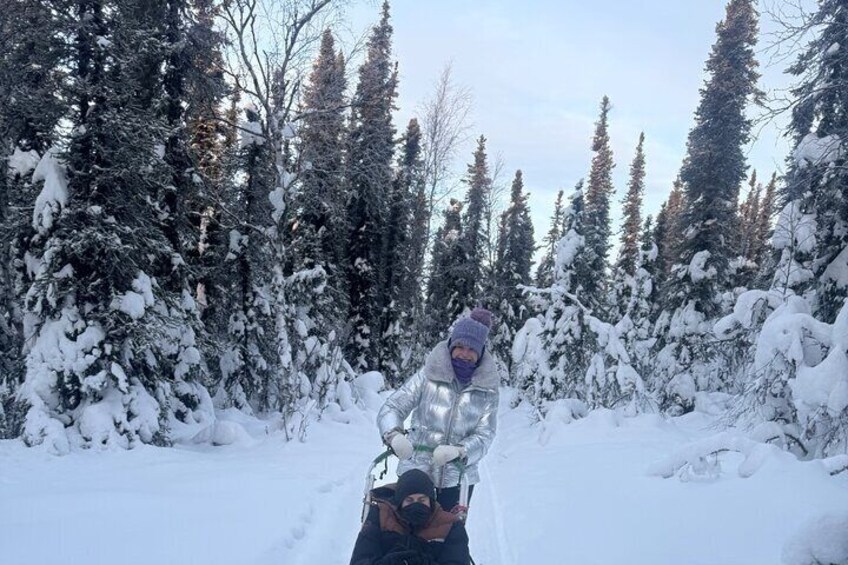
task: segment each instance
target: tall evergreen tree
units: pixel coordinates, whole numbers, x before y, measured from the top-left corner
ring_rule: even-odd
[[[623,310],[623,314],[616,327],[629,354],[635,369],[643,376],[651,375],[651,350],[656,340],[653,334],[653,328],[658,306],[655,279],[657,270],[656,263],[658,252],[654,239],[654,230],[652,216],[647,216],[641,232],[638,257],[633,276],[628,279],[630,289],[628,293],[629,299]]]
[[[513,181],[509,206],[500,219],[497,255],[494,267],[494,278],[496,282],[494,308],[498,322],[495,334],[492,338],[492,345],[499,358],[507,364],[507,369],[511,368],[511,350],[514,337],[529,316],[529,311],[521,286],[529,285],[531,281],[532,256],[535,250],[534,233],[528,205],[528,195],[524,192],[522,172],[517,170]]]
[[[682,213],[685,197],[680,180],[676,179],[667,200],[663,203],[659,212],[654,230],[654,240],[658,249],[658,255],[656,263],[656,282],[660,296],[666,296],[668,291],[667,282],[671,273],[672,266],[678,261],[680,244],[684,236],[683,232]]]
[[[384,2],[381,22],[374,28],[369,39],[366,60],[359,70],[359,80],[353,102],[349,142],[348,175],[349,205],[348,285],[351,307],[352,334],[348,344],[348,356],[357,371],[378,366],[376,343],[379,338],[380,302],[385,276],[380,270],[383,237],[389,198],[393,180],[392,161],[395,131],[391,117],[397,82],[396,72],[390,60],[392,27],[389,22],[389,4]]]
[[[521,359],[514,359],[517,385],[537,408],[543,411],[545,402],[562,398],[576,398],[585,399],[584,377],[592,354],[585,345],[587,313],[581,302],[584,290],[580,285],[581,278],[589,267],[585,250],[585,239],[581,233],[585,211],[582,191],[577,190],[572,196],[568,207],[564,212],[563,237],[557,242],[552,285],[546,289],[539,289],[546,304],[543,312],[532,320],[528,321],[528,325],[537,327],[538,336],[536,348],[530,348]]]
[[[631,280],[636,272],[636,266],[639,260],[642,223],[641,215],[642,199],[644,191],[645,166],[644,143],[644,133],[641,132],[635,156],[630,169],[630,178],[628,184],[628,191],[622,202],[624,213],[624,221],[621,229],[619,255],[612,274],[610,311],[616,314],[615,318],[627,310],[627,306],[630,300]]]
[[[402,142],[402,152],[399,159],[397,175],[393,184],[387,228],[383,246],[383,264],[381,268],[386,274],[384,291],[381,297],[382,315],[380,330],[379,356],[383,373],[399,378],[404,367],[404,359],[409,357],[414,338],[413,319],[421,296],[419,267],[425,241],[420,224],[416,230],[414,214],[416,199],[421,195],[424,184],[423,167],[421,156],[421,133],[417,120],[412,119],[409,124]]]
[[[749,139],[751,123],[746,114],[748,102],[758,96],[756,64],[754,53],[757,31],[757,14],[752,0],[731,0],[727,6],[725,19],[717,25],[717,39],[706,65],[708,77],[703,88],[694,126],[689,135],[686,158],[680,174],[686,196],[682,222],[686,227],[686,236],[681,245],[681,254],[669,280],[668,307],[671,314],[668,328],[660,342],[662,349],[658,357],[658,370],[664,383],[662,393],[663,407],[675,411],[691,409],[697,390],[728,390],[732,385],[727,367],[710,367],[716,353],[705,340],[711,324],[726,306],[726,292],[731,290],[730,265],[738,250],[731,237],[736,233],[736,211],[739,187],[745,173],[743,146]]]
[[[232,115],[228,116],[225,99],[229,93],[232,100],[239,94],[230,93],[223,74],[224,60],[222,52],[225,36],[216,27],[216,19],[220,14],[221,4],[215,0],[191,0],[186,16],[184,56],[187,60],[185,76],[185,125],[189,157],[192,163],[191,181],[197,186],[184,197],[190,233],[184,255],[191,271],[190,286],[197,295],[202,320],[211,340],[208,344],[225,335],[227,299],[220,291],[224,279],[230,274],[224,267],[229,238],[221,224],[224,206],[230,207],[237,157],[235,148],[237,144],[237,112],[230,108]],[[214,359],[220,349],[216,344],[207,347],[205,353],[209,359],[211,368],[217,365]]]
[[[223,289],[229,303],[226,347],[219,361],[222,379],[216,392],[217,403],[231,405],[249,412],[278,408],[274,381],[277,375],[274,307],[271,285],[271,272],[266,266],[274,260],[270,248],[251,222],[260,221],[268,216],[267,197],[274,189],[275,178],[270,146],[262,126],[262,117],[254,107],[249,107],[241,127],[243,131],[239,151],[239,169],[244,178],[234,189],[239,192],[232,202],[237,221],[229,233],[229,249],[226,259],[235,275]]]
[[[792,90],[799,101],[793,109],[791,129],[796,144],[788,176],[789,200],[799,200],[802,213],[815,213],[817,228],[813,266],[815,297],[813,313],[817,318],[829,323],[835,320],[845,298],[848,267],[848,232],[848,208],[844,196],[848,177],[844,172],[845,141],[848,130],[848,96],[844,88],[848,81],[845,50],[847,14],[844,3],[836,0],[819,2],[818,11],[810,17],[809,28],[818,32],[788,71],[798,78],[799,84]]]
[[[550,220],[550,226],[548,231],[542,241],[542,247],[544,253],[537,268],[535,279],[535,285],[540,288],[546,288],[551,285],[556,245],[561,237],[561,231],[563,223],[564,211],[562,199],[565,191],[560,190],[557,195],[554,205],[554,210]]]
[[[641,133],[634,158],[630,168],[630,176],[628,186],[628,191],[622,202],[624,213],[624,221],[621,231],[619,255],[616,266],[629,275],[634,275],[639,256],[642,225],[641,211],[645,174],[644,133]]]
[[[23,0],[5,5],[0,16],[0,243],[0,366],[0,438],[18,436],[21,424],[21,411],[14,398],[24,376],[24,297],[34,274],[28,267],[27,256],[40,256],[43,239],[34,240],[37,234],[32,227],[31,207],[41,187],[39,182],[33,182],[33,173],[39,162],[57,143],[57,124],[70,111],[62,95],[64,73],[61,64],[67,53],[67,47],[62,40],[62,17],[52,4],[43,0]]]
[[[344,113],[346,84],[344,58],[341,53],[337,53],[332,32],[328,29],[323,34],[320,49],[304,92],[302,125],[300,129],[300,160],[304,164],[293,203],[296,226],[290,253],[300,269],[322,264],[329,278],[329,293],[334,295],[336,313],[344,320],[346,305],[343,271],[346,263],[347,217],[342,171],[345,135]]]
[[[484,287],[484,270],[490,266],[485,264],[487,238],[485,216],[486,210],[492,195],[492,180],[490,174],[486,150],[486,139],[482,135],[478,138],[476,150],[473,155],[473,162],[468,165],[466,182],[469,188],[466,194],[463,218],[462,245],[465,257],[465,261],[459,281],[458,296],[466,306],[472,306],[483,297]]]
[[[774,249],[772,244],[773,228],[773,222],[777,212],[777,174],[775,172],[766,186],[765,193],[760,204],[760,208],[755,227],[757,245],[754,251],[755,261],[759,267],[754,287],[765,288],[769,286],[774,273],[775,265]]]
[[[466,305],[466,297],[460,294],[461,283],[465,280],[465,266],[466,258],[463,245],[462,202],[452,198],[443,213],[443,221],[435,236],[432,253],[431,270],[427,292],[427,342],[433,342],[441,338],[451,322],[462,312]]]
[[[68,98],[73,103],[72,128],[64,165],[54,159],[43,164],[44,187],[36,202],[35,229],[49,234],[36,278],[28,294],[27,311],[34,323],[35,338],[27,360],[27,375],[21,396],[29,406],[23,437],[30,444],[46,442],[55,450],[66,451],[71,444],[120,445],[154,441],[167,442],[170,428],[211,416],[209,397],[198,383],[200,354],[195,345],[194,302],[180,281],[182,259],[165,230],[162,207],[175,173],[157,151],[169,124],[159,111],[161,100],[141,97],[156,82],[152,73],[139,73],[156,53],[166,53],[167,40],[138,48],[137,34],[154,33],[166,25],[162,6],[139,6],[132,3],[80,0],[69,19],[73,40]],[[64,209],[53,227],[46,224],[48,209]],[[55,342],[65,343],[56,356]]]
[[[760,213],[760,202],[762,194],[762,185],[757,182],[757,177],[755,169],[751,174],[749,181],[749,190],[745,199],[741,204],[739,210],[739,245],[740,255],[746,259],[753,262],[758,255],[757,240],[758,235],[757,230],[757,226]]]
[[[601,308],[604,303],[603,295],[606,285],[611,230],[610,221],[610,199],[614,191],[612,180],[613,158],[608,130],[608,118],[611,105],[608,97],[604,95],[600,107],[600,115],[597,122],[592,144],[593,158],[586,191],[586,209],[584,223],[585,228],[586,250],[589,256],[590,276],[579,282],[586,291],[587,306],[595,310]]]

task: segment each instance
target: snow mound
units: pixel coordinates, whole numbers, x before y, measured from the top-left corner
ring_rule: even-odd
[[[822,515],[810,520],[784,545],[782,559],[785,565],[848,565],[848,513],[840,515],[828,514]]]
[[[240,423],[232,421],[218,419],[212,424],[204,428],[192,438],[192,442],[198,444],[210,444],[216,446],[228,446],[232,445],[243,446],[251,446],[254,442],[250,435]]]
[[[353,380],[353,388],[362,406],[367,410],[377,411],[383,405],[383,399],[379,393],[385,388],[385,381],[383,376],[380,372],[374,371],[361,374]]]

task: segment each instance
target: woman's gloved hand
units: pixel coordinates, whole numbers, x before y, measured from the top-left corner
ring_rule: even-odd
[[[434,449],[432,459],[433,465],[436,467],[440,467],[453,460],[463,456],[463,450],[461,447],[449,445],[439,445]]]
[[[389,444],[392,450],[399,459],[404,460],[412,457],[414,449],[412,444],[402,432],[396,432],[390,437]]]

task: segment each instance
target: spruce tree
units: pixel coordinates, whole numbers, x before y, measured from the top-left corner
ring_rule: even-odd
[[[473,155],[473,162],[468,165],[466,182],[468,186],[464,206],[462,239],[461,243],[465,258],[457,291],[460,300],[467,306],[472,306],[483,297],[484,285],[484,277],[487,237],[485,220],[484,216],[491,197],[492,185],[486,150],[486,139],[482,135],[478,138],[476,150]]]
[[[628,191],[622,202],[624,213],[624,221],[621,231],[619,257],[616,266],[629,275],[634,275],[639,256],[642,225],[641,209],[644,190],[645,168],[644,141],[644,133],[641,132],[634,159],[631,165]]]
[[[460,284],[464,282],[466,261],[463,245],[462,202],[452,198],[443,213],[443,221],[434,238],[431,263],[431,271],[427,292],[427,323],[426,332],[427,342],[431,343],[442,338],[450,325],[464,309],[466,304],[465,297],[460,294]]]
[[[26,380],[21,396],[29,406],[23,436],[27,444],[47,443],[60,453],[75,444],[128,446],[138,442],[167,442],[172,428],[213,417],[208,395],[200,385],[200,355],[195,343],[195,312],[193,300],[180,280],[182,259],[165,231],[162,206],[175,174],[158,149],[166,135],[168,123],[159,112],[162,100],[140,97],[154,82],[149,58],[166,51],[161,43],[138,48],[137,33],[157,30],[165,21],[160,6],[137,6],[132,3],[79,0],[69,21],[73,34],[68,95],[73,104],[72,127],[64,164],[54,159],[43,164],[44,189],[36,202],[35,229],[48,237],[35,280],[28,294],[27,313],[34,322],[34,343],[28,355]],[[63,210],[53,226],[46,223],[48,208]],[[55,342],[64,343],[57,357]]]
[[[622,202],[624,214],[624,221],[621,229],[619,255],[612,274],[610,311],[615,314],[614,318],[625,311],[630,300],[631,279],[635,275],[637,262],[639,258],[642,223],[641,214],[642,199],[644,191],[645,165],[644,144],[644,132],[639,139],[635,156],[630,168],[630,178],[628,184],[628,191]]]
[[[528,205],[528,195],[524,192],[522,172],[517,170],[512,184],[509,208],[502,213],[500,221],[496,263],[494,267],[494,277],[496,284],[494,291],[494,306],[496,318],[498,322],[492,341],[493,348],[498,357],[511,369],[511,350],[514,337],[529,316],[529,310],[521,287],[530,284],[532,260],[532,256],[535,250],[534,233]]]
[[[241,129],[240,170],[244,177],[243,182],[237,186],[238,196],[232,200],[237,221],[229,233],[229,251],[226,258],[236,276],[224,291],[231,301],[229,308],[226,347],[219,361],[222,379],[216,392],[217,402],[224,406],[234,406],[248,412],[261,411],[278,408],[275,380],[277,369],[275,345],[275,321],[271,282],[272,271],[266,266],[274,260],[270,247],[252,222],[261,221],[268,216],[267,197],[274,190],[275,176],[273,170],[274,162],[267,136],[263,131],[262,118],[254,107],[247,107]]]
[[[658,307],[657,300],[657,287],[655,283],[657,268],[658,249],[654,241],[654,230],[652,217],[648,215],[642,228],[639,241],[639,251],[633,276],[628,279],[629,286],[628,301],[623,310],[623,314],[616,326],[634,367],[642,376],[651,375],[651,350],[656,340],[653,334],[653,327]]]
[[[191,274],[190,286],[196,290],[202,320],[210,343],[225,335],[226,305],[227,298],[219,292],[228,274],[224,267],[229,239],[221,223],[225,205],[229,209],[236,163],[237,132],[231,131],[238,123],[237,113],[229,109],[233,116],[228,116],[227,102],[238,97],[225,82],[223,73],[224,59],[222,52],[225,36],[216,28],[215,21],[220,14],[220,3],[215,0],[191,0],[186,16],[184,56],[187,60],[184,82],[185,94],[185,126],[189,157],[192,163],[191,181],[197,186],[185,195],[185,204],[190,232],[184,252]],[[219,348],[215,345],[205,348],[213,373]]]
[[[739,241],[740,255],[750,261],[754,261],[758,254],[757,243],[757,226],[760,213],[760,201],[762,194],[762,185],[757,182],[756,170],[753,170],[749,180],[749,190],[745,199],[741,204],[739,210]]]
[[[585,345],[587,311],[580,301],[585,295],[580,284],[583,275],[589,267],[585,250],[585,239],[581,232],[585,213],[583,195],[578,189],[571,197],[569,206],[564,212],[563,236],[556,244],[554,269],[552,275],[553,283],[549,288],[537,289],[545,303],[544,311],[526,324],[537,327],[538,336],[534,345],[519,359],[513,359],[516,385],[536,408],[543,411],[547,401],[565,398],[578,398],[585,401],[584,378],[592,353]]]
[[[19,436],[22,412],[14,397],[24,377],[24,297],[34,274],[27,267],[27,256],[40,256],[43,240],[34,241],[31,208],[41,188],[41,182],[33,182],[33,173],[42,158],[55,146],[58,139],[57,124],[70,110],[61,95],[63,75],[61,62],[66,55],[67,47],[62,40],[62,22],[60,14],[49,3],[42,0],[23,0],[5,5],[0,18],[0,153],[0,275],[0,403],[0,438]]]
[[[402,142],[402,151],[399,159],[397,175],[393,184],[386,234],[383,244],[383,263],[381,270],[386,273],[384,292],[381,297],[382,315],[380,330],[379,355],[382,370],[392,380],[400,380],[404,362],[411,353],[414,335],[412,328],[420,297],[420,263],[425,241],[420,227],[415,231],[414,217],[416,200],[420,195],[424,181],[421,154],[421,133],[417,120],[412,119],[409,124]]]
[[[592,144],[593,158],[586,191],[586,208],[584,224],[586,243],[586,252],[589,256],[590,276],[579,282],[586,291],[587,306],[594,311],[602,308],[605,302],[603,295],[606,288],[611,229],[610,224],[610,199],[614,191],[612,180],[612,170],[614,165],[608,130],[608,118],[611,105],[608,97],[604,95],[600,107],[600,115],[597,122]]]
[[[711,324],[727,306],[727,292],[731,290],[731,262],[738,252],[732,236],[737,233],[736,211],[739,187],[745,173],[744,145],[749,141],[751,122],[745,113],[749,100],[758,97],[756,63],[754,57],[757,29],[757,14],[752,0],[731,0],[727,6],[725,19],[717,25],[717,39],[706,65],[708,76],[702,89],[695,125],[689,135],[686,158],[681,171],[686,203],[682,216],[686,236],[682,242],[679,259],[673,268],[667,298],[670,315],[669,324],[660,341],[657,369],[663,384],[661,392],[663,407],[674,412],[692,409],[696,391],[732,390],[734,385],[726,367],[713,366],[717,352],[706,340]]]
[[[848,237],[848,208],[844,196],[848,177],[844,171],[845,141],[848,130],[848,96],[844,87],[848,78],[845,50],[847,13],[843,1],[828,0],[819,3],[818,11],[811,16],[807,29],[816,30],[815,36],[788,71],[798,78],[798,84],[792,91],[799,101],[793,109],[791,128],[795,144],[787,182],[788,200],[799,200],[802,213],[815,213],[817,226],[811,289],[816,290],[812,312],[817,318],[829,323],[834,321],[846,296],[846,277]]]
[[[379,338],[380,306],[385,274],[380,272],[382,245],[393,178],[392,166],[394,130],[391,114],[396,93],[397,75],[390,59],[392,27],[389,22],[389,7],[387,1],[383,6],[381,22],[373,29],[369,39],[366,59],[359,71],[359,79],[353,101],[348,151],[347,184],[349,193],[348,214],[349,219],[348,280],[352,333],[347,345],[348,357],[356,371],[378,367],[377,344]]]
[[[297,225],[294,231],[290,252],[300,269],[321,265],[328,274],[328,293],[334,296],[336,313],[344,320],[346,296],[343,272],[346,262],[345,247],[348,231],[342,171],[345,134],[344,116],[346,82],[343,56],[335,51],[335,43],[332,32],[328,29],[323,34],[319,52],[304,92],[300,137],[300,160],[303,166],[293,204]]]
[[[542,241],[542,247],[544,253],[537,268],[535,279],[535,285],[540,288],[546,288],[551,285],[556,245],[561,237],[561,232],[563,221],[564,212],[562,199],[565,191],[560,190],[557,195],[554,205],[554,211],[551,217],[549,230]]]

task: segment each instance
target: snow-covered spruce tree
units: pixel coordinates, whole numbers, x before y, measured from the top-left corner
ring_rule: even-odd
[[[758,268],[758,256],[761,252],[761,243],[757,241],[757,229],[763,193],[763,185],[757,181],[756,171],[752,171],[748,182],[749,188],[745,198],[738,207],[737,220],[737,233],[733,238],[736,243],[738,255],[730,262],[730,287],[736,295],[754,286]]]
[[[778,191],[777,180],[777,174],[773,173],[769,182],[766,186],[764,195],[760,203],[760,208],[755,227],[756,236],[753,252],[754,260],[758,267],[757,273],[753,283],[753,288],[767,288],[770,284],[776,265],[772,247],[770,243],[773,233],[773,222],[777,211],[777,195]]]
[[[319,53],[304,91],[299,148],[302,168],[293,198],[293,216],[295,220],[289,252],[298,269],[321,265],[327,273],[328,281],[325,292],[333,297],[333,308],[337,321],[345,320],[348,296],[345,290],[346,243],[348,232],[343,172],[342,168],[345,137],[345,94],[346,84],[344,59],[341,53],[337,53],[332,32],[328,29],[323,33]]]
[[[72,445],[105,445],[130,446],[137,442],[167,442],[177,426],[212,419],[211,402],[205,390],[197,384],[200,356],[193,339],[194,302],[189,294],[163,282],[178,275],[182,261],[163,230],[161,200],[174,175],[158,150],[165,128],[156,103],[139,95],[149,91],[151,74],[135,72],[158,48],[140,49],[135,39],[142,23],[155,26],[162,12],[119,2],[80,1],[74,6],[70,84],[66,94],[73,103],[72,128],[64,165],[55,160],[44,165],[45,185],[35,204],[34,228],[42,230],[49,215],[56,219],[27,299],[27,314],[34,341],[27,357],[27,376],[20,395],[28,406],[23,438],[30,445],[44,443],[62,453]]]
[[[230,236],[250,246],[260,246],[271,258],[251,268],[260,291],[267,280],[270,317],[273,321],[273,357],[269,358],[268,381],[259,397],[259,410],[282,413],[282,426],[288,438],[304,436],[309,413],[319,400],[333,401],[335,393],[335,374],[319,373],[316,366],[324,366],[319,359],[333,358],[332,367],[340,366],[332,347],[323,347],[336,338],[332,333],[335,328],[318,325],[312,307],[322,308],[327,273],[321,268],[289,272],[289,234],[296,212],[292,201],[303,165],[299,159],[295,109],[312,52],[310,47],[320,45],[324,16],[333,17],[337,3],[330,0],[296,0],[280,3],[257,0],[234,0],[222,4],[222,15],[233,51],[227,59],[234,64],[229,70],[239,79],[243,95],[258,109],[259,125],[250,126],[244,138],[259,137],[254,144],[266,144],[262,168],[273,175],[270,190],[261,195],[262,206],[257,205],[244,226],[250,229]],[[270,13],[269,18],[261,20],[254,17],[258,9]],[[267,56],[266,41],[273,45],[273,56]],[[265,26],[273,21],[273,30]]]
[[[789,72],[797,77],[800,84],[792,90],[798,101],[794,108],[791,126],[796,145],[793,155],[796,165],[790,170],[789,189],[792,194],[806,195],[807,203],[802,204],[802,211],[816,214],[816,249],[813,264],[815,295],[813,314],[816,318],[829,323],[835,319],[848,292],[848,206],[844,196],[848,175],[844,166],[846,158],[845,144],[848,137],[848,94],[845,90],[848,79],[846,44],[848,15],[842,1],[828,0],[819,3],[818,9],[807,24],[816,34],[805,51],[801,53]]]
[[[536,271],[535,280],[535,286],[542,288],[546,288],[551,285],[556,245],[561,238],[561,232],[564,212],[562,199],[565,191],[560,190],[557,195],[554,205],[554,210],[550,220],[550,226],[548,231],[542,241],[542,248],[544,252]]]
[[[531,283],[532,256],[535,250],[534,233],[528,205],[528,195],[524,192],[522,172],[517,170],[512,184],[509,208],[502,213],[500,220],[497,254],[494,270],[494,278],[495,282],[493,306],[497,321],[496,331],[491,339],[493,349],[498,357],[507,365],[507,369],[512,370],[511,349],[516,333],[523,325],[530,314],[522,288]]]
[[[187,151],[192,164],[190,180],[194,186],[185,196],[184,202],[190,234],[183,252],[191,272],[190,285],[196,293],[207,336],[212,339],[223,336],[220,323],[210,327],[205,323],[214,318],[221,320],[216,309],[225,307],[219,289],[227,247],[227,238],[220,224],[224,202],[231,196],[232,178],[235,169],[237,137],[226,124],[231,120],[227,117],[226,98],[231,89],[224,80],[223,63],[224,34],[216,26],[216,19],[220,14],[220,3],[215,0],[191,0],[184,16],[184,46],[181,51],[184,62],[183,84],[185,103],[184,116]],[[218,347],[205,347],[205,355],[213,366]]]
[[[61,19],[50,3],[40,0],[24,0],[5,5],[0,18],[0,35],[3,39],[3,48],[0,54],[0,363],[0,438],[15,437],[20,434],[23,412],[14,397],[24,377],[24,297],[34,274],[28,267],[27,256],[39,256],[42,240],[34,241],[31,208],[44,180],[33,181],[33,173],[39,162],[55,145],[58,138],[56,127],[60,120],[69,110],[61,95],[62,72],[60,63],[65,55],[66,46],[61,39]]]
[[[762,195],[762,184],[757,182],[756,170],[752,170],[748,183],[748,192],[744,201],[742,201],[739,207],[739,247],[740,255],[745,258],[751,260],[753,253],[753,249],[756,235],[755,231],[760,209],[760,202]]]
[[[826,343],[827,328],[811,316],[810,303],[798,294],[812,282],[811,260],[815,246],[815,217],[811,214],[804,214],[797,201],[791,201],[780,214],[771,243],[780,258],[769,290],[754,289],[740,295],[732,312],[717,322],[714,331],[735,356],[742,359],[742,376],[747,384],[732,409],[731,414],[737,422],[750,427],[758,427],[763,440],[776,441],[802,455],[807,455],[798,422],[791,387],[801,365],[818,363]]]
[[[552,286],[546,289],[534,289],[529,292],[540,295],[548,305],[543,313],[529,320],[517,334],[513,348],[514,382],[528,400],[544,415],[549,401],[568,398],[583,402],[590,407],[627,408],[630,413],[646,409],[651,403],[641,378],[631,365],[629,356],[616,328],[594,316],[581,299],[585,292],[579,283],[591,268],[584,246],[586,242],[580,232],[584,212],[582,192],[576,191],[565,214],[564,235],[558,243]]]
[[[400,384],[406,375],[413,349],[418,349],[417,318],[422,314],[421,301],[421,272],[423,265],[423,254],[426,243],[426,224],[415,214],[422,214],[421,206],[425,190],[423,164],[421,156],[421,132],[417,120],[411,119],[401,143],[402,147],[391,195],[389,214],[383,247],[383,263],[381,268],[386,274],[384,293],[381,297],[382,303],[379,348],[380,368],[392,384]]]
[[[652,217],[648,216],[644,223],[640,239],[639,250],[633,276],[625,279],[629,286],[627,303],[616,325],[616,329],[630,358],[632,365],[640,375],[647,376],[651,374],[653,360],[651,352],[656,340],[653,334],[654,323],[657,310],[655,277],[657,268],[656,263],[658,252],[653,237]]]
[[[681,171],[686,203],[682,218],[686,229],[679,259],[672,271],[665,297],[669,313],[668,324],[659,340],[656,371],[662,407],[675,414],[692,409],[697,391],[730,391],[736,388],[733,363],[719,357],[720,350],[711,344],[711,326],[725,311],[731,284],[731,262],[738,252],[730,236],[736,233],[736,211],[739,187],[745,173],[744,144],[748,142],[751,123],[745,112],[750,99],[758,95],[756,64],[753,51],[757,32],[757,15],[752,0],[731,0],[727,6],[725,19],[717,26],[717,39],[706,65],[708,74],[696,115],[696,123],[689,135],[686,158]]]
[[[355,370],[360,371],[379,366],[376,343],[379,339],[380,307],[385,275],[380,269],[384,229],[393,179],[392,163],[395,130],[391,115],[397,88],[397,73],[391,61],[391,40],[392,28],[389,22],[389,6],[387,2],[383,4],[382,21],[373,29],[369,39],[366,59],[359,71],[359,80],[353,100],[348,151],[347,177],[349,229],[348,266],[348,284],[352,333],[347,345],[347,355]]]
[[[462,233],[461,246],[465,256],[458,282],[457,295],[464,306],[471,306],[482,298],[484,290],[484,275],[487,239],[485,215],[492,193],[492,179],[490,174],[486,149],[486,138],[481,135],[477,141],[477,146],[473,156],[473,162],[468,165],[466,183],[468,187],[465,198],[464,212],[462,219]]]
[[[581,277],[589,268],[584,250],[585,240],[582,234],[584,214],[583,194],[578,189],[571,197],[569,206],[564,210],[564,235],[557,243],[551,287],[538,289],[530,292],[540,295],[546,306],[542,313],[526,322],[515,341],[513,352],[513,381],[526,398],[538,409],[544,411],[544,405],[548,401],[565,398],[585,399],[583,386],[585,373],[592,353],[585,347],[586,311],[579,302],[583,290],[579,283]]]
[[[610,311],[613,319],[618,319],[627,309],[629,304],[632,285],[631,280],[635,275],[640,253],[640,244],[642,224],[641,209],[644,190],[645,168],[644,141],[644,133],[641,133],[634,158],[630,168],[630,176],[628,184],[628,190],[622,201],[624,219],[620,234],[620,244],[618,258],[612,272]]]
[[[614,191],[612,180],[613,158],[608,130],[608,118],[611,105],[608,97],[604,95],[600,107],[600,115],[597,122],[592,144],[593,157],[588,182],[586,189],[584,227],[585,243],[590,269],[587,277],[578,283],[587,291],[584,296],[587,306],[597,314],[606,306],[605,294],[608,274],[608,254],[610,246],[610,199]]]
[[[662,205],[654,229],[654,241],[658,249],[658,254],[656,264],[656,284],[658,291],[658,298],[665,296],[672,265],[678,261],[679,253],[679,246],[683,239],[682,211],[685,197],[683,193],[681,181],[677,178],[674,183],[668,198]],[[659,302],[665,302],[661,298]]]
[[[807,22],[815,37],[789,70],[800,79],[793,92],[799,99],[793,110],[792,131],[795,141],[781,212],[772,238],[777,266],[769,293],[752,291],[739,297],[735,311],[756,313],[766,321],[751,326],[757,341],[749,368],[751,382],[735,410],[736,417],[749,424],[762,426],[757,430],[763,439],[777,441],[803,456],[819,457],[848,452],[848,403],[844,391],[848,389],[844,368],[846,361],[844,334],[848,316],[845,306],[846,222],[844,165],[846,126],[846,71],[844,67],[847,15],[842,2],[822,2]]]
[[[341,349],[345,336],[348,297],[345,289],[346,243],[348,230],[342,166],[343,147],[345,140],[344,112],[346,83],[343,56],[336,52],[332,33],[325,29],[309,81],[305,88],[301,124],[297,141],[299,170],[292,188],[291,206],[287,212],[290,242],[287,249],[286,284],[287,299],[291,307],[292,340],[297,352],[293,361],[303,387],[309,382],[310,396],[322,408],[337,400],[336,389],[340,381],[345,381],[348,370]]]
[[[408,330],[407,335],[410,340],[408,356],[404,356],[404,363],[401,367],[402,372],[408,367],[419,367],[429,349],[430,343],[426,341],[427,330],[426,326],[425,277],[425,264],[430,240],[431,210],[427,180],[425,154],[422,146],[415,161],[404,161],[410,163],[408,174],[412,199],[411,225],[409,235],[409,255],[406,261],[408,268],[406,282],[402,287],[401,294],[405,303],[404,310],[412,315],[412,326]],[[407,140],[416,136],[424,138],[420,129],[415,133],[416,127],[410,125],[407,132]],[[410,152],[410,160],[414,153]]]
[[[450,325],[464,309],[466,301],[459,293],[459,285],[464,275],[465,255],[462,243],[462,203],[452,198],[444,211],[443,221],[436,233],[432,249],[431,270],[427,291],[426,310],[426,342],[432,343],[442,338]]]
[[[251,221],[268,221],[268,195],[274,191],[276,177],[273,170],[274,162],[267,136],[263,131],[262,119],[256,108],[248,108],[242,127],[240,158],[243,180],[236,188],[238,196],[233,199],[231,213],[236,216],[238,222],[229,230],[229,251],[225,259],[235,276],[228,282],[218,281],[223,285],[229,306],[228,337],[218,361],[221,379],[216,394],[216,402],[220,407],[231,405],[247,411],[273,409],[275,403],[273,386],[276,370],[275,317],[271,285],[272,271],[267,267],[273,260],[271,248],[264,240],[264,234],[256,232]]]

